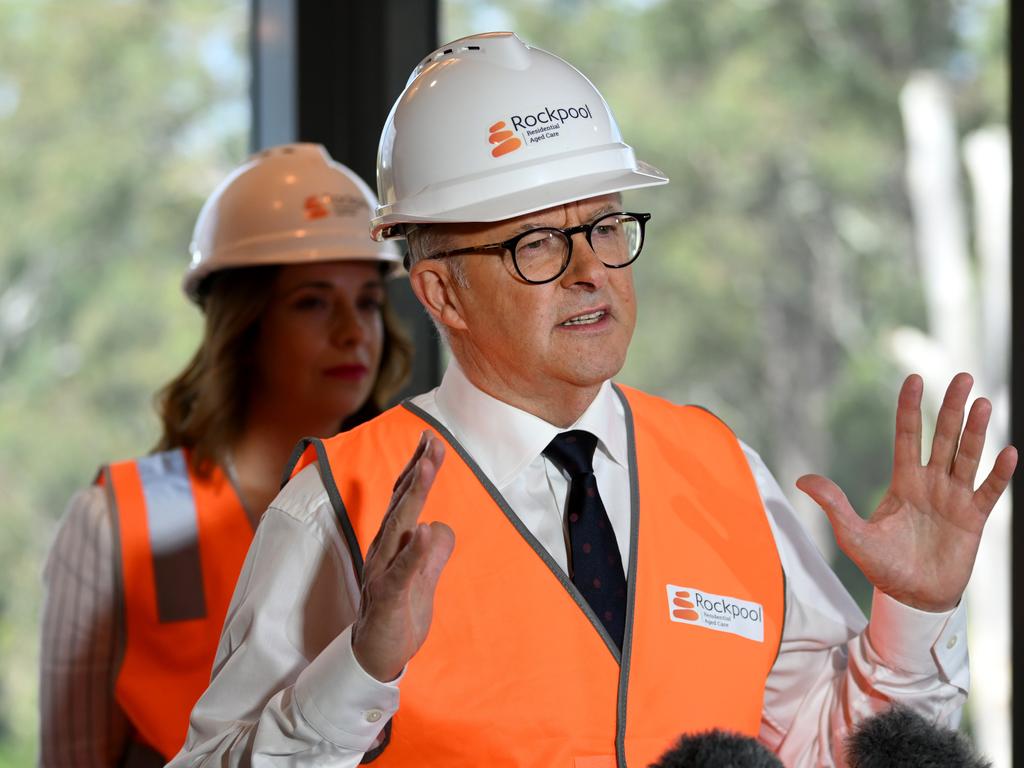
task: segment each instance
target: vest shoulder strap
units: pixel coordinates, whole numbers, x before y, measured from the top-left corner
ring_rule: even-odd
[[[159,622],[170,622],[204,618],[206,614],[202,569],[199,551],[199,520],[185,451],[176,449],[110,465],[102,470],[100,482],[109,482],[115,520],[124,563],[130,563],[144,557],[151,558]]]

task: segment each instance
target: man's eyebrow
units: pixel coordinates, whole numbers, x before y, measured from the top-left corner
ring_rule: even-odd
[[[523,232],[535,229],[562,229],[550,223],[542,223],[534,221],[525,221],[510,232],[510,236],[514,236]],[[592,222],[604,215],[621,210],[621,204],[617,203],[608,203],[591,214],[587,221]]]

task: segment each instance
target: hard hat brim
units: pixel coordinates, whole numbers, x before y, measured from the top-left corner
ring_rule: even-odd
[[[211,275],[227,269],[243,269],[248,267],[281,266],[337,261],[358,261],[377,262],[387,266],[387,277],[392,278],[405,275],[401,255],[396,249],[393,253],[365,248],[340,247],[335,244],[309,248],[301,251],[291,250],[286,260],[281,257],[280,251],[271,248],[261,252],[251,249],[238,249],[234,259],[231,253],[222,254],[214,266],[208,261],[201,262],[198,267],[189,270],[182,281],[183,292],[194,302],[198,300],[202,282]]]
[[[529,213],[601,195],[666,184],[670,180],[661,170],[641,161],[636,161],[632,169],[617,169],[545,183],[427,215],[419,215],[409,206],[394,207],[390,210],[378,209],[378,215],[371,221],[371,235],[377,241],[404,238],[401,224],[493,222],[514,218]],[[436,190],[429,193],[434,197]]]

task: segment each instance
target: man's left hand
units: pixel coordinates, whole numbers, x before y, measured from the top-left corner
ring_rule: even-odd
[[[904,604],[924,611],[941,612],[955,608],[970,578],[986,519],[1013,476],[1018,452],[1011,445],[1002,449],[985,481],[975,490],[974,485],[992,407],[986,398],[975,400],[964,427],[964,410],[973,382],[969,374],[959,373],[950,383],[938,416],[930,459],[926,465],[921,464],[921,402],[924,382],[915,374],[904,380],[897,407],[893,479],[883,499],[869,519],[860,518],[836,483],[820,475],[804,475],[796,486],[813,498],[828,514],[840,549],[850,557],[874,586]]]

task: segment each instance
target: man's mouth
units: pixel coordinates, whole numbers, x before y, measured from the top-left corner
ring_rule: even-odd
[[[595,324],[608,314],[607,310],[602,309],[579,315],[561,323],[560,326],[575,326]]]

